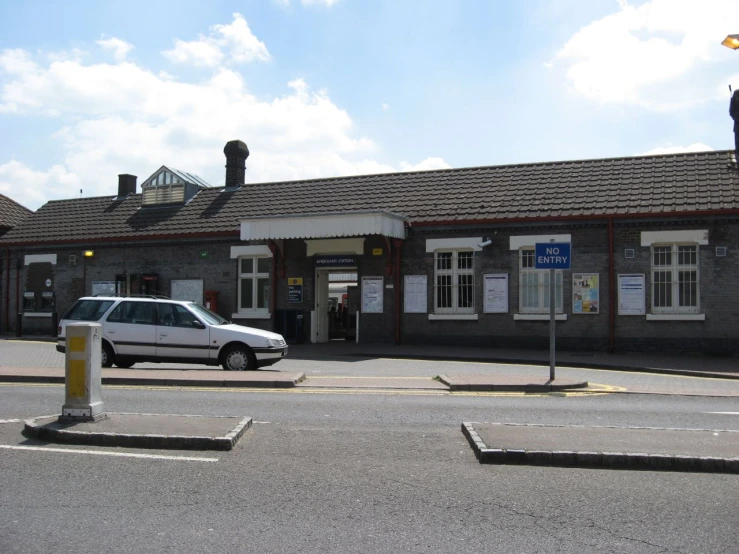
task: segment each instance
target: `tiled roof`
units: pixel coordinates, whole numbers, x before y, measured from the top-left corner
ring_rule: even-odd
[[[2,194],[0,194],[0,230],[14,227],[18,225],[33,212]]]
[[[513,165],[355,176],[299,181],[248,184],[236,191],[227,191],[221,187],[202,190],[185,206],[141,208],[141,195],[133,195],[121,201],[114,201],[115,185],[111,186],[111,196],[94,198],[50,201],[0,240],[4,243],[27,243],[195,235],[205,233],[238,233],[240,220],[253,217],[345,211],[386,211],[404,215],[411,223],[587,217],[725,210],[739,210],[739,174],[728,150],[696,153]]]

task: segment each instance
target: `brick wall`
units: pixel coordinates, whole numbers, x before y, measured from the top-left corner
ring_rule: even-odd
[[[557,321],[557,348],[564,350],[588,350],[607,349],[609,345],[610,294],[611,290],[608,249],[608,228],[605,221],[598,223],[510,228],[471,228],[461,231],[414,228],[403,248],[402,274],[407,275],[427,275],[429,284],[428,297],[429,312],[433,312],[433,253],[425,253],[426,239],[460,237],[491,237],[494,243],[475,254],[475,298],[478,321],[429,320],[428,314],[404,314],[402,326],[403,342],[508,347],[548,348],[549,321],[516,321],[513,315],[519,311],[519,270],[518,253],[509,249],[510,236],[522,235],[570,234],[572,238],[572,270],[564,272],[564,311],[567,321]],[[646,316],[615,316],[615,345],[617,350],[680,352],[739,353],[739,223],[735,220],[707,219],[677,223],[662,221],[641,222],[617,220],[614,226],[614,274],[641,273],[646,276],[647,314],[651,305],[651,249],[641,246],[641,231],[692,229],[709,229],[709,246],[699,246],[700,296],[701,311],[706,317],[705,321],[648,321]],[[600,310],[598,314],[573,314],[572,273],[598,273],[600,285]],[[507,273],[509,280],[509,314],[483,314],[483,275],[487,273]],[[727,257],[715,257],[715,246],[728,246]],[[625,248],[633,248],[636,256],[630,260],[624,257]]]
[[[570,224],[437,229],[412,227],[401,251],[400,305],[401,309],[401,339],[403,343],[548,348],[548,321],[526,321],[513,319],[519,308],[519,253],[509,249],[510,236],[566,234],[572,235],[572,270],[564,272],[564,311],[568,320],[557,322],[557,345],[560,350],[601,350],[609,348],[610,284],[607,223],[603,221]],[[709,245],[699,247],[700,305],[706,321],[648,321],[646,316],[615,316],[615,347],[621,351],[706,352],[716,354],[739,353],[739,220],[704,218],[685,222],[616,220],[614,227],[615,274],[636,273],[645,275],[647,313],[651,305],[650,247],[641,247],[641,231],[701,229],[709,230]],[[3,293],[9,292],[9,326],[2,322],[4,332],[14,332],[17,309],[15,260],[27,253],[56,253],[59,261],[54,267],[54,289],[57,295],[57,310],[61,316],[80,295],[90,294],[92,280],[114,280],[117,273],[157,273],[162,294],[170,295],[172,279],[204,279],[204,290],[220,291],[218,313],[231,320],[237,304],[237,261],[230,258],[230,246],[244,245],[235,238],[229,240],[95,246],[95,257],[85,260],[80,248],[53,248],[10,252],[10,282],[3,271]],[[403,275],[426,275],[428,279],[427,307],[433,313],[433,253],[426,253],[426,239],[491,236],[492,244],[475,253],[475,285],[476,321],[429,320],[428,314],[404,314],[403,309]],[[304,239],[283,241],[284,262],[278,257],[278,271],[274,282],[277,310],[298,310],[302,317],[302,336],[308,341],[314,303],[314,259],[307,257]],[[394,278],[386,273],[391,251],[382,237],[367,237],[363,255],[357,256],[359,282],[362,276],[383,276],[384,309],[382,313],[360,315],[360,342],[391,343],[395,341],[395,299]],[[597,314],[573,314],[572,273],[599,273],[601,311]],[[504,314],[483,314],[483,274],[507,273],[509,281],[509,312]],[[298,303],[288,303],[287,278],[303,277],[303,301]],[[273,319],[235,319],[238,323],[273,330]],[[48,333],[46,321],[29,321],[27,331]],[[727,257],[716,257],[715,246],[727,246]],[[623,252],[633,248],[636,257],[627,260]],[[77,255],[76,267],[68,263],[69,254]],[[21,273],[20,291],[22,296],[25,268]],[[377,247],[383,250],[379,257],[372,254]]]

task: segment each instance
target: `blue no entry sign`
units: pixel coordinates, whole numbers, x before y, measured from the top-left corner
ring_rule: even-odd
[[[571,243],[537,243],[535,246],[535,269],[542,269],[569,270],[571,267]]]

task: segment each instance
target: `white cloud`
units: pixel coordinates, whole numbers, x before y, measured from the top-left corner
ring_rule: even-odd
[[[382,103],[381,108],[385,111],[389,110],[389,105],[386,103]]]
[[[700,102],[713,97],[712,82],[706,82],[705,71],[728,54],[719,42],[726,36],[726,21],[739,21],[739,3],[734,0],[705,0],[698,5],[694,0],[649,0],[636,7],[623,0],[619,2],[619,10],[580,29],[557,53],[556,58],[567,65],[567,77],[576,92],[591,100],[606,103],[635,104],[654,109],[673,109]]]
[[[659,155],[683,153],[712,151],[715,149],[702,143],[693,143],[686,146],[668,146],[656,147],[648,151],[637,155]]]
[[[402,171],[422,171],[442,169],[448,169],[452,167],[440,157],[429,157],[415,165],[404,161],[400,165]]]
[[[62,165],[55,165],[45,171],[35,171],[19,161],[12,160],[0,166],[0,192],[24,206],[34,210],[50,199],[69,198],[79,194],[80,182],[78,176],[70,172]]]
[[[129,51],[133,49],[133,45],[121,39],[113,37],[113,38],[106,39],[102,38],[96,42],[98,45],[107,50],[111,50],[115,59],[118,61],[124,61]]]
[[[29,52],[21,49],[6,49],[0,53],[0,70],[11,75],[27,75],[35,72],[39,69],[37,65],[33,60]]]
[[[31,114],[59,122],[52,139],[63,155],[52,163],[39,159],[36,165],[0,159],[0,191],[22,204],[36,210],[46,199],[78,197],[80,187],[86,196],[116,195],[118,173],[138,174],[140,183],[164,163],[196,173],[215,186],[224,184],[223,146],[228,140],[243,139],[253,152],[247,161],[249,182],[260,182],[388,172],[449,167],[441,158],[430,158],[419,163],[403,162],[396,167],[376,160],[379,148],[369,137],[357,136],[350,113],[336,105],[325,90],[314,91],[304,79],[293,79],[275,97],[252,96],[242,75],[225,67],[216,68],[208,79],[196,82],[183,81],[165,73],[156,73],[129,60],[118,63],[86,63],[80,60],[50,61],[44,54],[33,56],[24,50],[0,50],[0,111],[11,112],[18,117]]]
[[[207,38],[201,36],[200,40],[196,41],[186,42],[179,39],[175,39],[175,48],[162,53],[173,62],[182,63],[191,63],[196,66],[214,67],[220,64],[224,57],[224,55],[219,46]]]
[[[226,60],[238,63],[245,63],[255,61],[270,61],[270,55],[265,44],[257,39],[251,31],[244,17],[238,13],[234,13],[232,23],[227,25],[213,25],[208,36],[201,35],[198,40],[186,42],[180,39],[175,39],[175,48],[162,53],[170,60],[179,63],[191,63],[197,66],[216,67]]]

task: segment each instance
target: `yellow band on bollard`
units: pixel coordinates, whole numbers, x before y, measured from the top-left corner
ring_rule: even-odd
[[[85,360],[70,360],[69,364],[70,364],[68,380],[68,392],[69,396],[78,398],[85,397],[86,373],[86,364]]]
[[[85,352],[86,346],[86,337],[70,337],[68,343],[69,341],[69,348],[71,352]]]

